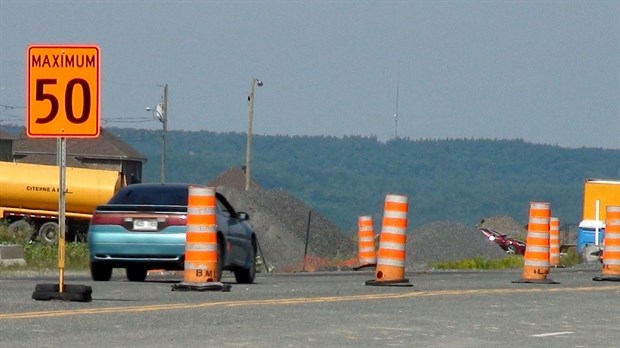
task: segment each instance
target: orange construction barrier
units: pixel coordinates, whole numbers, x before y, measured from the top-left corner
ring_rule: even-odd
[[[549,260],[550,266],[556,267],[560,267],[560,249],[559,222],[559,218],[555,217],[550,217],[550,234],[549,241],[550,245],[549,247],[550,253]]]
[[[384,213],[380,238],[379,249],[377,255],[377,266],[375,274],[375,280],[366,281],[366,285],[407,286],[413,286],[405,276],[405,256],[406,236],[408,205],[407,196],[388,194],[385,200]]]
[[[184,270],[184,281],[173,286],[173,290],[228,290],[231,285],[225,286],[219,282],[220,270],[218,255],[216,204],[215,189],[211,187],[197,186],[190,186],[188,195],[187,219]]]
[[[357,269],[376,266],[376,255],[374,237],[373,220],[371,216],[358,216],[358,267],[354,268]]]
[[[526,242],[526,250],[524,256],[524,266],[522,279],[517,281],[513,281],[513,283],[533,283],[558,284],[552,280],[547,279],[550,270],[549,261],[549,251],[550,213],[550,204],[545,202],[531,202],[530,204],[528,228]]]
[[[595,280],[620,281],[620,206],[606,206],[606,221],[604,242],[602,275],[599,277],[592,278]]]

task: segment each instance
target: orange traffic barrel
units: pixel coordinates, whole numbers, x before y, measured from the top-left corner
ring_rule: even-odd
[[[542,202],[531,202],[530,205],[528,225],[526,241],[526,248],[524,256],[524,263],[522,279],[512,283],[531,283],[558,284],[552,280],[547,279],[550,269],[549,259],[550,255],[549,249],[550,243],[550,203]]]
[[[217,235],[216,200],[214,187],[190,186],[188,194],[184,272],[184,281],[173,286],[173,290],[228,290],[230,285],[225,286],[219,282],[220,272]]]
[[[376,256],[374,236],[373,220],[371,216],[358,216],[358,267],[354,268],[357,269],[376,266]]]
[[[550,253],[549,260],[550,266],[556,267],[560,267],[560,253],[559,218],[555,217],[551,217],[550,220],[549,253]]]
[[[405,276],[405,256],[408,202],[407,196],[388,194],[385,199],[384,212],[382,223],[382,229],[380,235],[379,248],[377,254],[377,264],[375,274],[375,279],[367,281],[365,285],[404,286],[413,286]]]
[[[606,206],[606,219],[603,255],[602,254],[603,260],[602,275],[592,279],[595,280],[620,281],[620,206]]]

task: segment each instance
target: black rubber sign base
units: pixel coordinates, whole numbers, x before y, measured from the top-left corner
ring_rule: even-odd
[[[172,291],[216,291],[229,292],[232,286],[232,285],[219,282],[212,282],[196,283],[183,282],[176,284],[172,285]]]
[[[62,301],[84,302],[88,302],[92,301],[92,289],[90,286],[65,284],[63,287],[63,292],[59,292],[59,284],[37,284],[31,297],[36,300],[45,301],[57,300]]]

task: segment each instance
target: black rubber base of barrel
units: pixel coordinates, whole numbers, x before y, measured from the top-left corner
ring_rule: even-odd
[[[409,280],[405,278],[406,279],[396,280],[383,281],[373,280],[369,280],[365,282],[365,285],[370,286],[382,286],[403,287],[411,287],[414,285],[409,282]]]
[[[620,281],[620,276],[598,276],[593,278],[594,281]]]
[[[226,292],[230,291],[232,284],[226,284],[219,282],[192,283],[181,282],[177,284],[172,285],[172,291],[219,291]]]
[[[376,263],[371,263],[373,264],[367,264],[358,266],[353,268],[353,270],[357,270],[356,271],[364,268],[375,267],[376,267]]]
[[[551,279],[545,279],[541,280],[535,279],[529,280],[531,279],[519,279],[521,280],[512,281],[512,283],[523,283],[542,284],[561,284],[558,282],[554,281]]]

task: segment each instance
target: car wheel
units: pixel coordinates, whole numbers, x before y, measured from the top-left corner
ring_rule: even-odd
[[[222,281],[222,277],[225,259],[224,246],[222,239],[218,235],[217,250],[217,269],[216,271],[217,279],[220,283]]]
[[[90,263],[90,268],[91,276],[94,281],[109,281],[111,278],[113,270],[111,267],[97,263],[93,262]]]
[[[126,268],[126,275],[128,280],[134,282],[141,282],[145,280],[147,275],[147,270],[143,268],[136,267],[132,267],[130,268]]]
[[[506,253],[512,255],[516,254],[517,252],[517,250],[515,246],[513,245],[508,245],[506,248]]]
[[[235,278],[237,283],[244,284],[250,284],[254,282],[256,271],[256,247],[254,243],[250,249],[250,255],[248,255],[250,259],[249,266],[250,267],[246,268],[238,269],[234,271]]]
[[[55,244],[58,239],[59,227],[57,223],[53,222],[46,222],[39,228],[38,232],[39,240],[47,244]]]

